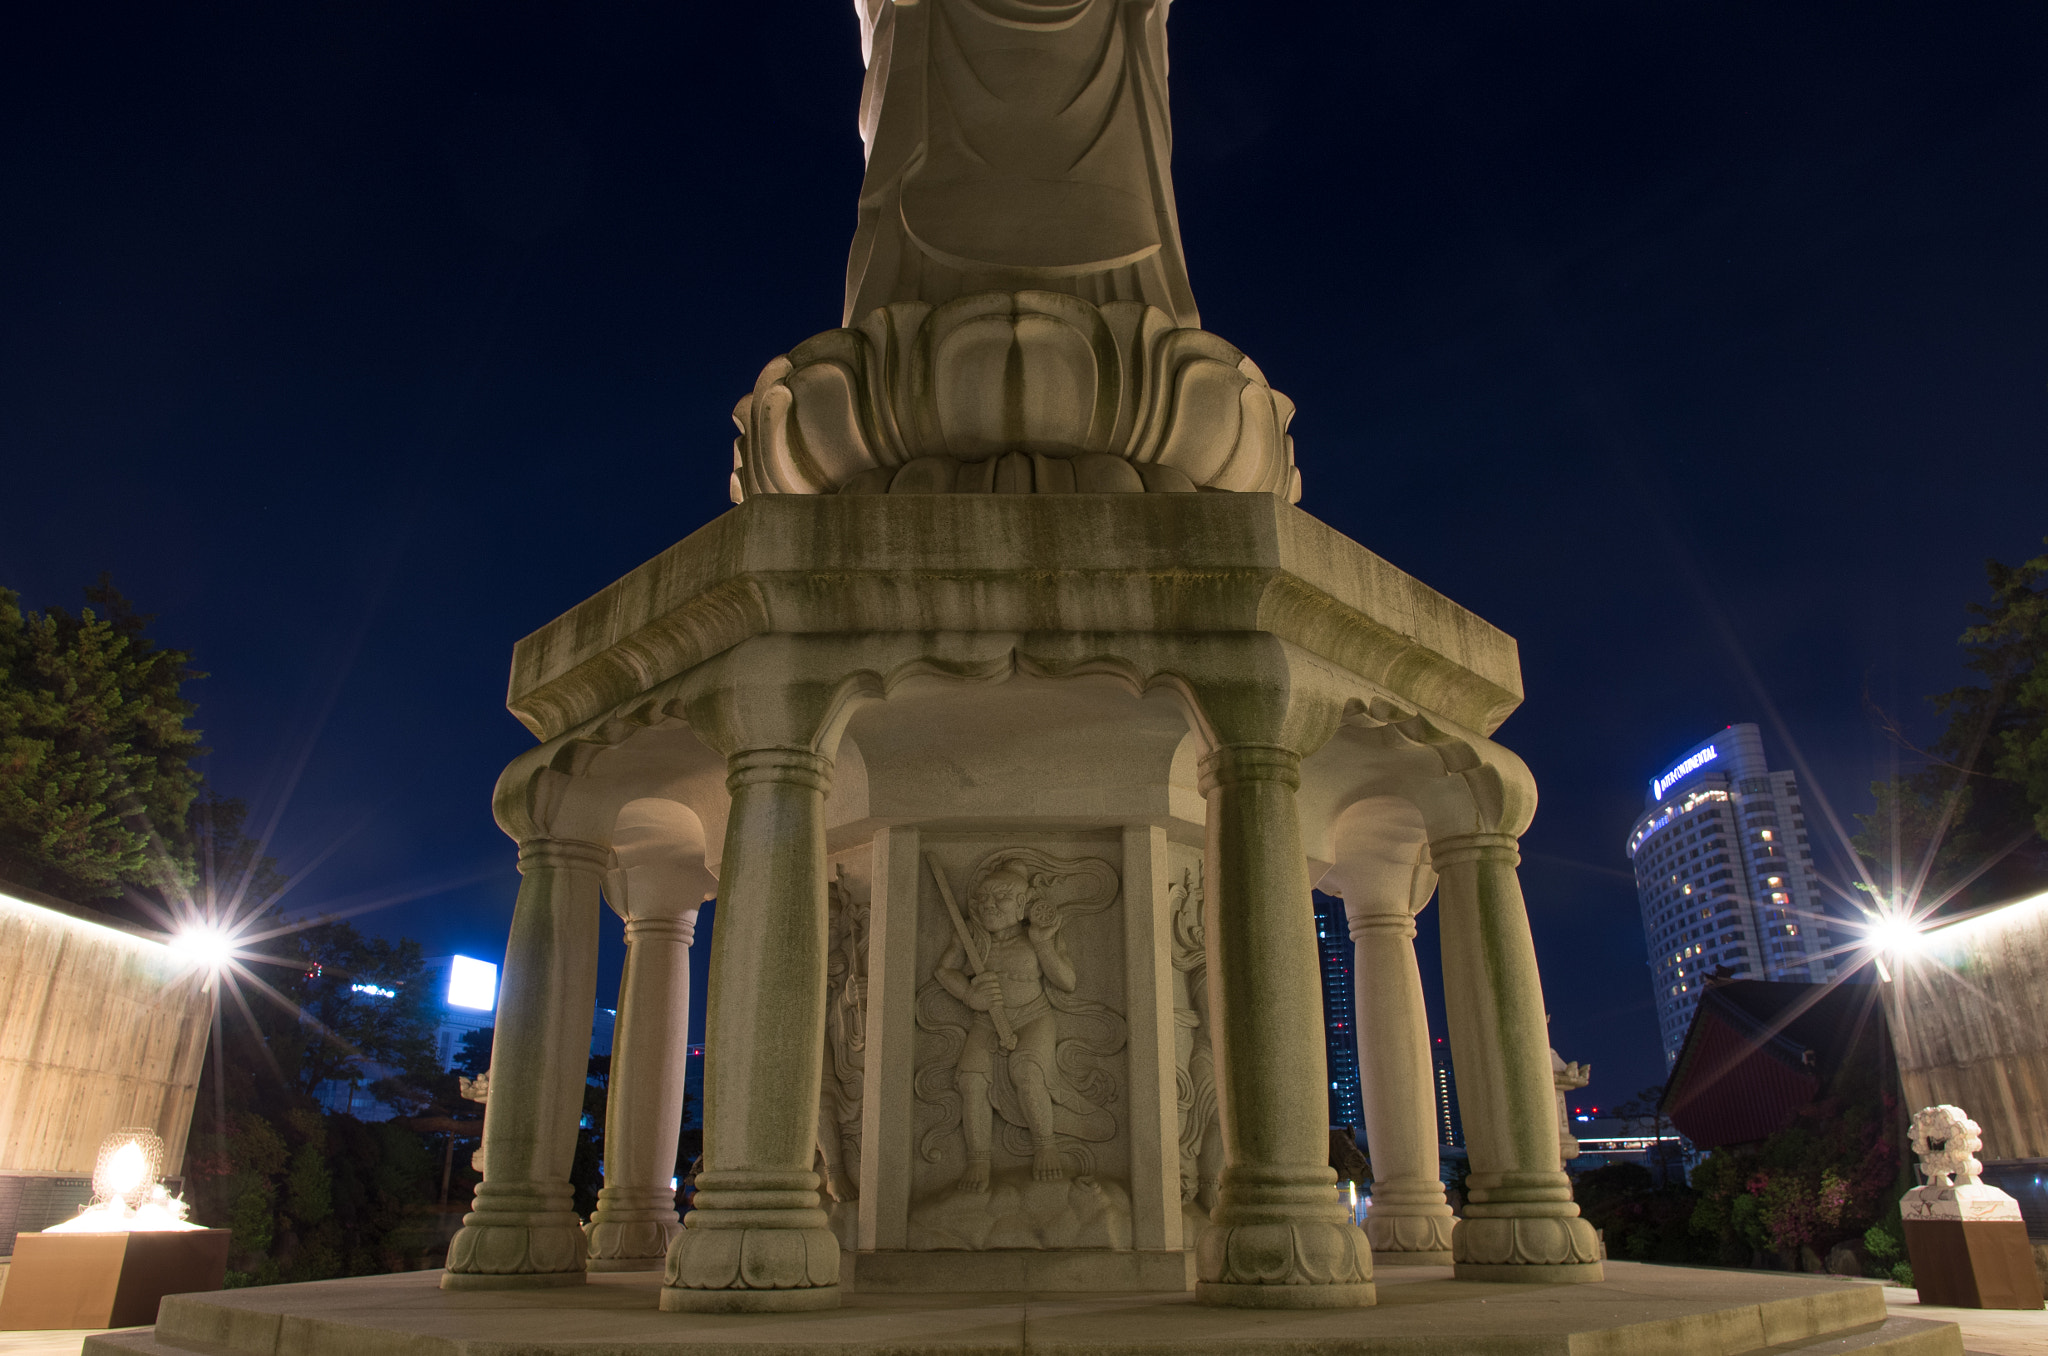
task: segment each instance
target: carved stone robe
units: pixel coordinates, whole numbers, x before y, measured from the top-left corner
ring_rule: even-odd
[[[1171,184],[1164,0],[858,0],[868,67],[860,121],[869,159],[848,273],[844,324],[895,301],[943,302],[975,292],[1035,289],[1069,294],[1099,305],[1121,300],[1145,302],[1189,329],[1200,326],[1183,259]]]

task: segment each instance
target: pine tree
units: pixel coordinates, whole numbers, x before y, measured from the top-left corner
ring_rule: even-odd
[[[115,897],[131,886],[169,891],[190,877],[192,865],[187,817],[201,785],[193,760],[202,752],[200,731],[187,727],[196,707],[181,695],[182,684],[196,677],[188,652],[158,647],[144,632],[152,618],[141,614],[103,578],[76,616],[59,607],[24,614],[17,593],[0,587],[0,877],[82,903]]]
[[[1990,601],[1968,606],[1977,622],[1960,635],[1967,666],[1983,680],[1928,698],[1946,722],[1918,769],[1873,785],[1874,811],[1859,817],[1863,830],[1854,841],[1882,895],[1909,895],[1924,868],[1926,875],[1918,894],[1922,908],[1944,900],[1943,912],[2004,901],[2048,885],[2048,554],[2012,567],[1987,561]]]

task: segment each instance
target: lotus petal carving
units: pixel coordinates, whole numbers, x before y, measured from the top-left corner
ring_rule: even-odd
[[[685,1228],[673,1239],[665,1269],[665,1285],[676,1289],[788,1289],[831,1286],[838,1284],[839,1240],[827,1229],[727,1229]]]
[[[903,301],[872,311],[855,326],[817,335],[770,363],[737,408],[731,498],[774,493],[1076,493],[1217,490],[1275,493],[1299,501],[1300,482],[1287,429],[1295,408],[1242,352],[1206,330],[1177,327],[1164,311],[1132,300],[1098,305],[1059,292],[984,292],[938,305]]]
[[[1591,1225],[1582,1218],[1551,1216],[1503,1218],[1468,1218],[1458,1221],[1453,1237],[1454,1262],[1485,1265],[1529,1265],[1552,1266],[1592,1263],[1599,1260],[1597,1238]]]
[[[527,1226],[497,1225],[467,1225],[457,1232],[450,1245],[447,1266],[450,1271],[467,1274],[515,1275],[582,1272],[585,1267],[585,1236],[580,1225],[568,1224]]]
[[[1348,1224],[1313,1222],[1275,1223],[1214,1226],[1204,1231],[1197,1243],[1197,1269],[1201,1281],[1243,1285],[1350,1285],[1371,1282],[1373,1274],[1370,1252],[1363,1233]]]

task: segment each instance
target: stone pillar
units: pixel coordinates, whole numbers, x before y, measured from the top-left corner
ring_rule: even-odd
[[[1355,953],[1357,1034],[1362,1098],[1373,1171],[1372,1199],[1365,1227],[1377,1265],[1450,1265],[1453,1218],[1440,1178],[1432,1066],[1425,1004],[1413,943],[1416,925],[1404,899],[1382,911],[1379,900],[1346,900]]]
[[[609,848],[589,842],[545,839],[522,843],[518,860],[522,876],[500,988],[483,1143],[484,1175],[472,1207],[450,1245],[443,1289],[474,1289],[580,1284],[585,1280],[585,1240],[569,1181],[586,1079],[594,1009],[601,879],[610,859]]]
[[[1468,1205],[1452,1236],[1457,1278],[1551,1283],[1597,1281],[1602,1277],[1594,1231],[1580,1216],[1561,1166],[1545,1012],[1536,956],[1515,868],[1520,858],[1514,836],[1488,833],[1456,836],[1432,842],[1432,858],[1437,870],[1446,1002],[1469,1164]]]
[[[838,1305],[839,1244],[820,1205],[813,1163],[823,1060],[828,912],[823,803],[832,764],[806,749],[760,748],[737,751],[728,760],[731,801],[712,949],[705,1064],[705,1155],[694,1207],[670,1249],[659,1307],[668,1311],[756,1311],[828,1308]]]
[[[1320,995],[1320,969],[1310,892],[1295,803],[1301,757],[1290,749],[1263,743],[1218,747],[1201,764],[1202,789],[1208,800],[1205,929],[1226,1164],[1218,1204],[1197,1245],[1198,1300],[1217,1305],[1286,1308],[1366,1306],[1375,1302],[1369,1246],[1337,1197],[1328,1157],[1327,1067]]]
[[[698,909],[634,915],[624,925],[627,949],[613,1050],[605,1133],[605,1182],[586,1230],[591,1271],[660,1271],[680,1226],[674,1206],[677,1147],[684,1105],[690,992],[689,957]]]

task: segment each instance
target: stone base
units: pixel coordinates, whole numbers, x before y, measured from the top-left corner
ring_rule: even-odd
[[[586,1283],[588,1277],[584,1271],[566,1272],[500,1273],[469,1273],[441,1272],[441,1288],[452,1291],[498,1291],[532,1289],[545,1289],[580,1286]]]
[[[153,1232],[61,1233],[24,1232],[17,1236],[4,1290],[0,1290],[0,1331],[90,1329],[148,1324],[156,1319],[160,1300],[168,1293],[218,1290],[224,1281],[230,1241],[229,1229]]]
[[[168,1297],[156,1330],[88,1337],[84,1356],[314,1356],[323,1352],[370,1356],[516,1350],[523,1356],[790,1356],[806,1352],[971,1352],[979,1356],[1203,1352],[1271,1356],[1439,1356],[1454,1351],[1546,1356],[1592,1351],[1728,1356],[1758,1352],[1881,1352],[1891,1356],[1962,1356],[1961,1331],[1953,1324],[1886,1316],[1881,1287],[1841,1279],[1610,1263],[1603,1282],[1554,1288],[1451,1281],[1447,1269],[1405,1268],[1380,1275],[1377,1307],[1302,1311],[1224,1309],[1198,1304],[1191,1295],[842,1295],[843,1307],[828,1312],[772,1314],[661,1313],[656,1306],[659,1279],[646,1274],[598,1275],[582,1288],[488,1294],[443,1292],[430,1272]]]
[[[1600,1262],[1552,1264],[1489,1264],[1460,1262],[1454,1265],[1455,1279],[1462,1281],[1520,1284],[1581,1284],[1597,1282],[1603,1279],[1605,1264]]]
[[[1186,1292],[1195,1285],[1194,1253],[1181,1250],[1049,1250],[1009,1249],[984,1251],[842,1252],[841,1287],[865,1294],[971,1292]]]
[[[989,1192],[963,1193],[949,1187],[912,1203],[906,1232],[910,1251],[953,1251],[1081,1249],[1128,1250],[1132,1243],[1131,1207],[1127,1190],[1115,1180],[1035,1181],[1027,1170],[996,1171]]]
[[[1204,1305],[1240,1309],[1271,1309],[1294,1310],[1353,1309],[1373,1306],[1376,1302],[1376,1287],[1372,1282],[1334,1285],[1251,1285],[1216,1282],[1198,1282],[1195,1298]]]
[[[1372,1255],[1375,1268],[1417,1266],[1440,1266],[1447,1267],[1453,1264],[1452,1252],[1447,1248],[1439,1251],[1383,1251],[1375,1249]]]
[[[663,1286],[659,1292],[658,1307],[663,1313],[729,1314],[766,1314],[834,1310],[841,1306],[843,1289],[834,1285],[777,1289],[691,1289]]]
[[[666,1253],[649,1257],[625,1258],[589,1258],[586,1262],[587,1270],[593,1273],[639,1272],[646,1271],[660,1272],[665,1268]]]
[[[2019,1220],[1908,1219],[1903,1221],[1904,1238],[1919,1297],[1923,1304],[1965,1308],[2041,1310],[2045,1300],[2024,1223]]]

